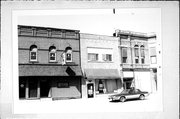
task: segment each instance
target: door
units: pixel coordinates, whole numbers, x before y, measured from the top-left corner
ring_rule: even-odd
[[[94,96],[94,84],[92,83],[88,84],[87,85],[87,90],[88,98],[93,98]]]
[[[50,88],[49,83],[49,81],[47,80],[41,80],[40,85],[40,97],[48,97]]]
[[[29,79],[29,98],[37,98],[37,87],[38,81],[36,80],[31,79],[30,81]]]

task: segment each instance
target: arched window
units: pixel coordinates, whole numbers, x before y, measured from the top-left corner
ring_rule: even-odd
[[[49,62],[56,62],[56,47],[54,46],[50,46],[49,49]]]
[[[72,62],[72,48],[71,47],[67,47],[65,50],[66,55],[65,56],[66,62]]]
[[[145,62],[145,49],[143,45],[142,44],[140,48],[141,56],[141,63],[144,64]]]
[[[32,45],[30,48],[30,61],[33,61],[31,62],[36,61],[37,61],[37,50],[38,52],[37,47],[36,45]]]
[[[134,46],[135,59],[135,63],[138,64],[139,62],[139,46],[137,45]]]

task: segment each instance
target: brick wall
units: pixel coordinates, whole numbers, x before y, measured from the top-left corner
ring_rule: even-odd
[[[60,64],[61,64],[62,60],[61,54],[62,54],[66,47],[70,46],[72,48],[73,54],[73,63],[74,61],[77,65],[78,64],[80,63],[79,58],[80,54],[79,45],[79,40],[69,39],[63,39],[49,38],[35,37],[19,36],[18,49],[19,47],[19,63],[29,63],[29,50],[31,45],[36,45],[38,49],[38,63],[49,63],[49,47],[51,46],[55,46],[57,51],[57,63]]]

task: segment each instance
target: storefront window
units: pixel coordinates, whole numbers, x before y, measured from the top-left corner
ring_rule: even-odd
[[[104,86],[102,80],[99,80],[98,89],[99,93],[105,93],[103,92]]]

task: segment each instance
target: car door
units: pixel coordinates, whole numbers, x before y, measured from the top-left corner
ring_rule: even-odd
[[[129,93],[126,98],[129,99],[134,99],[139,98],[139,96],[140,94],[138,90],[134,89],[133,89],[129,91]]]
[[[126,95],[126,99],[131,99],[135,98],[136,94],[135,96],[134,90],[130,90],[128,93],[128,95]]]

